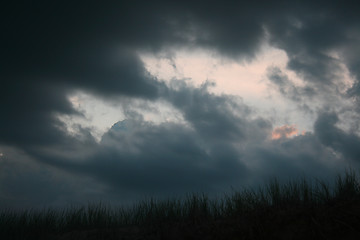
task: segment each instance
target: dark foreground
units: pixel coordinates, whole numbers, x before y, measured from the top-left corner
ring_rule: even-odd
[[[140,203],[130,209],[118,209],[114,210],[101,204],[77,208],[73,207],[63,211],[45,210],[41,212],[31,211],[17,213],[10,211],[3,211],[0,215],[0,239],[54,239],[63,240],[74,239],[78,240],[87,239],[194,239],[323,239],[360,239],[360,181],[352,171],[343,176],[336,179],[333,189],[322,182],[311,184],[304,180],[281,185],[275,180],[265,187],[256,191],[250,190],[244,190],[216,200],[209,200],[206,195],[190,195],[182,200],[175,200],[161,201],[151,200]]]

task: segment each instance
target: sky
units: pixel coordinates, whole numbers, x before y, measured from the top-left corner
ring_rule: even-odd
[[[189,1],[110,1],[102,2],[89,0],[84,3],[69,1],[30,1],[8,3],[1,8],[0,102],[0,208],[26,208],[59,207],[98,201],[127,205],[151,196],[160,199],[180,196],[193,192],[201,192],[215,197],[233,189],[260,186],[276,176],[282,182],[303,177],[328,180],[349,168],[360,169],[360,35],[360,6],[354,1]]]

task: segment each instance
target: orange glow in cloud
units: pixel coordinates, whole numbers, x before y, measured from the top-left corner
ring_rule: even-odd
[[[276,140],[276,139],[285,138],[289,138],[294,136],[298,136],[300,134],[298,134],[299,132],[295,125],[283,125],[285,126],[281,126],[274,129],[271,136],[271,139]],[[301,135],[304,135],[305,133],[305,131],[303,131],[302,130]]]

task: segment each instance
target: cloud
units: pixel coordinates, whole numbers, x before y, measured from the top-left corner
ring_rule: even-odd
[[[235,139],[240,140],[244,138],[246,139],[249,132],[248,124],[250,125],[248,118],[251,114],[251,109],[247,105],[243,104],[241,98],[234,96],[224,94],[219,96],[214,94],[209,93],[208,88],[211,87],[212,83],[208,82],[204,84],[199,88],[195,88],[187,85],[184,81],[179,81],[173,80],[172,85],[178,89],[174,91],[171,88],[166,95],[164,93],[164,98],[172,104],[183,113],[185,119],[201,134],[205,137],[209,137],[209,139],[226,139],[224,140]],[[260,128],[251,133],[255,135],[260,132],[268,129],[269,123],[259,118],[252,128],[253,129]]]
[[[258,145],[247,149],[245,157],[251,164],[252,173],[254,177],[247,180],[252,181],[252,186],[259,184],[264,184],[268,182],[270,178],[277,177],[279,181],[286,182],[290,179],[297,179],[301,177],[307,177],[309,180],[320,179],[332,181],[334,176],[345,169],[346,166],[339,156],[334,155],[332,151],[325,146],[318,140],[317,136],[311,133],[306,133],[305,135],[301,135],[290,138],[283,138]]]
[[[360,144],[360,137],[354,133],[348,133],[341,129],[335,126],[339,119],[337,114],[333,112],[325,112],[320,114],[316,122],[314,127],[315,133],[323,144],[331,148],[335,151],[343,155],[350,163],[353,163],[360,160],[360,152],[359,148]]]
[[[76,112],[66,98],[66,88],[61,85],[50,84],[45,82],[29,82],[18,79],[4,79],[2,90],[4,91],[0,98],[0,105],[2,113],[0,120],[0,143],[15,145],[42,144],[49,144],[61,141],[67,136],[61,129],[63,127],[61,122],[56,119],[53,113],[76,114]]]
[[[250,136],[249,130],[253,130],[253,137],[262,138],[271,127],[269,123],[264,120],[258,119],[252,120],[246,115],[247,107],[242,104],[236,105],[232,98],[227,96],[218,97],[207,92],[206,88],[198,89],[185,86],[178,90],[170,90],[169,96],[184,115],[186,121],[190,124],[162,123],[158,125],[145,121],[140,115],[129,115],[129,119],[116,123],[102,138],[101,142],[97,144],[90,140],[81,142],[73,141],[66,149],[67,154],[57,154],[56,148],[43,151],[32,149],[28,151],[37,161],[74,174],[94,178],[120,193],[155,194],[185,193],[191,191],[198,191],[215,192],[220,189],[225,189],[232,185],[238,185],[248,174],[247,168],[241,161],[236,143],[243,141]],[[186,95],[192,100],[184,105],[177,101],[180,97]],[[232,111],[237,105],[243,117],[237,117]],[[216,128],[217,133],[210,133],[211,128]],[[82,155],[76,154],[76,151],[88,154]]]
[[[220,149],[211,151],[204,139],[200,137],[196,131],[177,124],[161,124],[158,126],[153,126],[148,123],[139,123],[130,122],[137,127],[131,130],[116,131],[114,127],[105,135],[102,141],[102,145],[105,149],[101,153],[106,156],[110,152],[114,153],[113,157],[107,157],[108,160],[118,166],[118,170],[122,169],[120,174],[113,174],[114,179],[108,179],[113,184],[121,185],[120,188],[128,188],[127,190],[137,190],[140,192],[157,192],[158,194],[162,192],[184,192],[194,190],[198,190],[208,191],[217,186],[224,186],[224,182],[231,182],[240,181],[246,173],[246,169],[237,158],[236,151],[230,147],[228,147],[229,152],[222,152]],[[105,167],[103,177],[109,176],[109,171],[102,162],[95,162],[100,165],[93,169],[98,170]]]
[[[134,51],[127,48],[121,44],[108,40],[116,35],[117,31],[106,34],[106,26],[112,21],[107,19],[103,26],[102,17],[106,18],[107,14],[101,14],[101,7],[94,3],[85,6],[73,4],[43,3],[38,2],[9,5],[1,25],[6,37],[2,39],[1,45],[6,46],[0,58],[2,68],[0,75],[2,82],[0,100],[0,107],[2,111],[2,116],[0,120],[0,143],[13,145],[46,144],[62,141],[68,141],[63,124],[57,119],[56,114],[80,114],[73,108],[67,97],[73,91],[79,89],[93,92],[102,97],[109,98],[121,95],[151,99],[156,98],[158,89],[161,85],[147,73],[142,63]],[[118,29],[114,23],[110,29]],[[116,39],[123,38],[119,35]]]
[[[354,74],[356,70],[356,59],[347,48],[348,44],[355,41],[350,33],[355,32],[358,19],[353,8],[347,9],[342,3],[338,14],[331,14],[340,7],[335,3],[319,4],[309,1],[303,1],[295,7],[279,1],[269,3],[265,2],[241,4],[219,5],[216,1],[206,4],[183,1],[170,4],[162,1],[135,3],[111,2],[104,4],[91,1],[85,6],[78,4],[56,3],[20,4],[16,6],[9,6],[5,17],[4,35],[9,36],[3,39],[3,45],[7,46],[3,51],[1,63],[4,67],[2,78],[12,82],[17,75],[21,80],[38,79],[48,82],[57,82],[92,91],[104,96],[119,94],[149,98],[157,97],[157,82],[147,74],[136,53],[140,51],[150,51],[157,52],[164,49],[184,47],[209,49],[222,55],[236,59],[252,59],[268,34],[271,44],[286,51],[290,60],[288,67],[303,76],[305,80],[331,88],[338,78],[339,61],[328,54],[332,51],[341,52],[348,64],[350,69]]]
[[[215,192],[227,187],[253,183],[272,175],[293,176],[301,172],[329,176],[346,163],[340,162],[342,156],[349,162],[357,163],[359,156],[359,135],[344,130],[338,126],[338,119],[346,110],[342,101],[352,97],[359,98],[359,5],[333,1],[329,2],[301,1],[292,4],[281,1],[270,1],[226,4],[213,1],[200,2],[188,1],[167,2],[161,1],[124,2],[118,1],[103,3],[91,0],[86,3],[44,2],[9,3],[1,17],[2,38],[0,43],[3,47],[0,58],[1,72],[0,116],[1,188],[2,203],[8,206],[15,200],[18,207],[25,203],[34,204],[40,199],[53,203],[62,198],[84,200],[80,195],[95,199],[96,194],[119,200],[124,193],[132,197],[144,194],[166,195],[196,190]],[[299,87],[276,66],[270,69],[268,75],[270,81],[282,95],[319,113],[313,133],[294,136],[296,129],[289,124],[274,130],[278,140],[270,140],[273,129],[271,120],[255,114],[256,109],[245,104],[239,96],[217,95],[208,92],[212,85],[209,81],[197,89],[181,80],[175,80],[168,86],[147,72],[139,56],[141,52],[159,53],[183,48],[192,49],[199,48],[208,50],[226,59],[240,62],[253,60],[261,46],[267,40],[271,46],[284,50],[289,58],[288,69],[293,71],[304,80],[304,86]],[[149,102],[159,100],[169,103],[183,115],[185,123],[166,122],[157,124],[144,120],[141,115],[128,115],[128,119],[114,124],[98,144],[86,128],[79,126],[77,136],[70,135],[57,115],[82,115],[72,105],[68,97],[76,90],[90,92],[106,100],[119,101],[127,99],[130,111],[133,99],[142,99]],[[343,83],[342,63],[356,79],[345,95],[340,89]],[[319,112],[319,104],[334,110],[334,114]],[[83,185],[93,186],[94,194],[84,192]],[[351,109],[358,106],[354,102]],[[59,183],[64,184],[56,190]]]
[[[63,207],[68,204],[76,204],[80,203],[84,204],[93,201],[106,200],[102,197],[106,194],[103,186],[90,178],[76,175],[37,161],[29,154],[16,148],[0,146],[4,154],[0,159],[0,191],[1,195],[0,200],[1,209],[15,208],[16,209],[24,209],[37,208],[42,209],[45,207]]]
[[[359,49],[352,44],[358,41],[359,33],[357,29],[360,20],[356,13],[358,9],[358,4],[346,4],[335,1],[325,4],[317,2],[307,1],[303,1],[298,3],[296,7],[288,5],[283,5],[278,14],[266,19],[264,26],[268,33],[270,44],[284,50],[289,58],[288,69],[293,70],[307,82],[315,85],[317,89],[317,93],[324,92],[340,95],[339,92],[333,93],[339,89],[344,80],[342,63],[345,63],[346,66],[354,76],[358,76],[356,67],[358,60],[354,57]],[[360,81],[357,77],[355,85]]]
[[[268,78],[276,87],[279,92],[285,97],[290,99],[295,102],[299,102],[300,103],[308,99],[312,100],[316,94],[317,92],[314,88],[308,85],[304,86],[306,87],[297,86],[289,79],[287,75],[282,72],[278,67],[269,67],[267,70],[267,74]]]
[[[14,168],[18,172],[26,172],[26,176],[32,180],[25,183],[25,179],[16,179],[7,174],[3,175],[3,182],[9,182],[1,191],[3,195],[10,198],[1,200],[6,206],[11,205],[8,199],[23,199],[26,192],[11,192],[9,186],[34,188],[50,177],[52,180],[44,185],[46,190],[52,188],[59,180],[64,188],[57,191],[50,191],[45,201],[49,203],[56,204],[74,201],[82,203],[81,194],[88,200],[104,199],[111,202],[139,200],[145,196],[168,197],[195,191],[199,191],[214,194],[222,193],[231,187],[254,186],[276,175],[282,181],[289,177],[300,176],[306,172],[306,176],[333,176],[342,165],[337,156],[324,144],[319,131],[314,134],[308,133],[290,138],[282,138],[275,141],[269,140],[272,130],[272,125],[268,120],[254,117],[250,109],[240,100],[228,95],[217,96],[209,92],[206,85],[201,88],[195,88],[178,79],[173,84],[178,88],[169,88],[166,97],[184,116],[185,123],[164,122],[156,124],[145,120],[139,115],[129,115],[128,119],[115,123],[109,131],[105,133],[99,143],[95,142],[85,129],[68,144],[27,148],[26,153],[30,159],[21,158],[31,167],[24,170],[9,162],[5,170],[9,172]],[[296,130],[284,127],[277,130],[285,135],[291,135]],[[65,185],[66,179],[78,179],[78,184]],[[91,188],[83,189],[82,184],[92,184]],[[33,167],[39,166],[45,174],[39,175],[39,170]],[[43,194],[31,198],[33,203]],[[5,156],[13,155],[5,151]],[[179,99],[186,99],[185,103]]]
[[[266,120],[257,118],[252,119],[248,107],[240,102],[236,102],[234,97],[226,95],[220,97],[208,92],[206,85],[199,89],[186,85],[185,81],[177,80],[172,83],[178,88],[169,90],[166,97],[184,116],[185,124],[176,123],[162,123],[158,125],[145,121],[140,117],[129,119],[116,123],[103,137],[100,143],[99,152],[95,154],[91,161],[78,169],[92,176],[97,176],[101,181],[105,181],[116,189],[124,191],[136,191],[140,193],[167,194],[172,192],[181,193],[192,191],[203,191],[213,193],[220,189],[225,190],[231,185],[235,186],[244,181],[250,173],[246,166],[241,159],[241,152],[248,144],[265,138],[271,129],[271,124]]]
[[[290,137],[298,135],[298,130],[294,125],[290,126],[284,125],[285,126],[278,127],[273,130],[271,137],[271,139],[275,139],[274,140],[282,138],[290,138]]]

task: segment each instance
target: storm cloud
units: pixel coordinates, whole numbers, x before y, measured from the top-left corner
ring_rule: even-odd
[[[64,1],[38,2],[8,3],[1,11],[1,29],[2,33],[0,61],[1,68],[0,121],[0,203],[7,207],[54,205],[72,202],[85,202],[90,199],[108,199],[112,201],[132,201],[145,195],[166,196],[194,191],[219,193],[233,186],[254,185],[274,175],[283,179],[301,174],[326,177],[334,176],[337,170],[350,165],[358,167],[360,142],[358,121],[360,92],[359,53],[359,5],[354,2],[328,1],[267,1],[240,3],[226,3],[218,1],[134,1],[130,2],[112,1],[105,3],[90,0],[84,4]],[[285,70],[273,64],[264,75],[264,80],[287,104],[296,106],[296,111],[313,116],[313,128],[301,134],[282,134],[280,138],[270,139],[274,129],[281,129],[269,115],[264,115],[238,95],[216,94],[210,90],[217,85],[210,80],[199,86],[192,85],[190,80],[174,78],[168,83],[151,74],[141,58],[142,53],[157,55],[186,49],[190,51],[199,49],[212,53],[227,62],[250,64],[255,60],[264,44],[285,51],[288,61]],[[79,125],[76,134],[70,132],[58,115],[85,118],[85,114],[75,107],[69,96],[79,91],[86,92],[97,98],[133,109],[137,100],[145,104],[164,102],[181,114],[183,122],[167,121],[157,123],[145,118],[145,113],[128,114],[124,119],[117,119],[97,142],[89,128]],[[294,75],[301,80],[301,85],[295,82]],[[293,72],[294,76],[288,76],[284,70]]]

